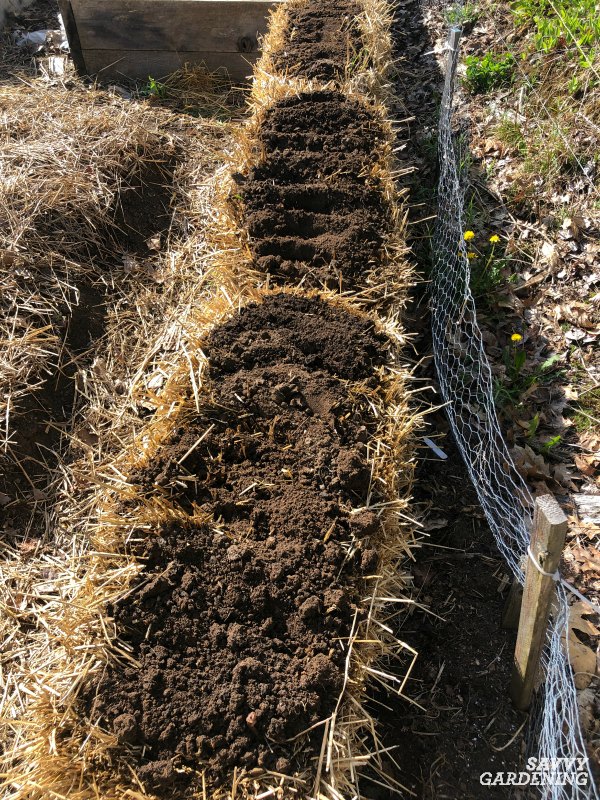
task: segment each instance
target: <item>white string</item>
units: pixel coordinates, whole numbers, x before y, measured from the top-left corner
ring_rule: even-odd
[[[534,555],[531,549],[530,544],[527,548],[527,552],[529,556],[531,561],[537,569],[543,576],[551,578],[556,582],[560,580],[560,574],[558,569],[552,573],[545,571],[539,563],[538,559]]]
[[[528,546],[527,551],[531,561],[539,572],[544,576],[551,578],[554,582],[559,582],[563,585],[581,601],[590,606],[596,614],[600,614],[600,606],[594,603],[577,590],[574,586],[562,578],[558,569],[552,573],[544,571],[539,562],[535,557],[531,549],[531,546]]]

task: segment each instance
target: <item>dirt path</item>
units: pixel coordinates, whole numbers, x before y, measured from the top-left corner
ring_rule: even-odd
[[[507,695],[515,636],[501,627],[508,573],[481,511],[458,451],[453,446],[443,411],[430,416],[428,433],[448,455],[448,461],[440,461],[427,446],[420,451],[415,498],[425,529],[422,548],[417,553],[413,572],[417,599],[434,613],[417,610],[402,624],[401,636],[420,653],[406,693],[422,707],[394,702],[392,712],[379,707],[389,729],[385,743],[398,746],[402,768],[398,780],[422,800],[488,799],[491,790],[479,784],[481,773],[520,769],[525,761],[523,723],[526,717],[512,709]],[[420,222],[434,214],[437,167],[435,142],[443,76],[437,62],[446,28],[443,10],[438,4],[415,1],[396,8],[395,40],[398,55],[399,119],[415,118],[401,128],[399,157],[406,166],[417,170],[401,180],[410,188],[410,243],[422,275],[427,273],[431,221]],[[416,351],[423,362],[419,372],[421,379],[435,385],[425,286],[416,286],[406,326],[417,334]],[[509,798],[511,789],[494,786],[494,797]],[[440,401],[434,393],[425,395],[432,407]]]

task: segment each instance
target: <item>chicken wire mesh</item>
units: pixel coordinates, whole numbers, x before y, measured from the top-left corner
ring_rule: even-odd
[[[513,462],[503,438],[495,410],[492,374],[477,321],[474,299],[470,289],[470,266],[464,238],[463,219],[465,188],[465,171],[453,130],[453,109],[461,28],[456,26],[450,30],[445,83],[440,114],[438,145],[439,172],[437,221],[434,235],[430,300],[434,357],[439,384],[451,428],[498,546],[514,575],[523,583],[521,559],[527,552],[533,508],[533,498]],[[539,774],[532,780],[535,765],[529,772],[529,785],[541,781],[531,795],[553,800],[599,800],[589,767],[579,720],[576,689],[567,653],[569,609],[566,591],[559,582],[542,660],[544,681],[536,696],[527,736],[529,764],[538,765]]]

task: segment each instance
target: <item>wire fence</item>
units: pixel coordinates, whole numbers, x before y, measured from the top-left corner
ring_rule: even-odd
[[[463,217],[466,180],[453,129],[453,109],[461,28],[456,26],[451,29],[448,41],[448,60],[439,123],[438,154],[440,169],[438,189],[438,214],[433,243],[434,254],[431,281],[431,308],[434,357],[441,392],[455,438],[498,546],[514,575],[523,583],[521,559],[527,553],[533,509],[533,500],[526,484],[516,469],[502,435],[495,409],[492,374],[477,322],[475,304],[470,288],[470,266],[464,239]],[[579,719],[575,683],[567,652],[569,609],[565,587],[559,582],[542,660],[544,679],[532,709],[528,738],[528,755],[543,765],[537,792],[547,800],[600,800],[589,769]]]

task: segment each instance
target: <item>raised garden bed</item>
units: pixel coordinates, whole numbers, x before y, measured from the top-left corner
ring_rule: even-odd
[[[149,76],[158,79],[188,64],[193,65],[204,64],[209,71],[224,70],[233,81],[246,81],[252,73],[252,68],[259,55],[259,38],[267,29],[269,11],[282,0],[123,0],[59,0],[72,52],[79,70],[85,74],[96,75],[102,81],[120,79],[148,80]]]

